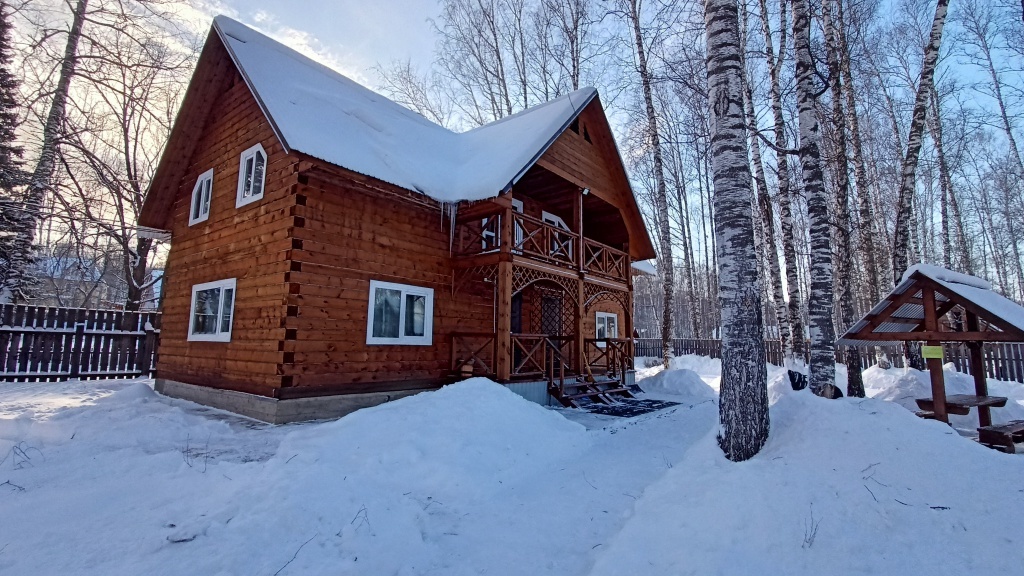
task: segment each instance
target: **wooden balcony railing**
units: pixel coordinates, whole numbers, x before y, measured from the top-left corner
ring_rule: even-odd
[[[628,253],[587,238],[581,238],[579,234],[531,216],[513,211],[511,208],[494,205],[492,210],[485,207],[476,210],[470,215],[459,218],[452,243],[452,252],[455,257],[469,257],[502,251],[520,257],[524,257],[628,283],[630,275],[630,258]],[[510,218],[512,222],[510,229],[512,236],[510,240],[503,238],[502,218]]]
[[[589,239],[584,238],[584,270],[589,273],[596,273],[619,280],[627,281],[630,273],[629,266],[629,255],[625,252]]]
[[[574,257],[578,240],[578,235],[538,219],[519,213],[514,213],[514,221],[516,229],[516,239],[512,248],[514,252],[534,258],[564,265],[573,266],[575,262]]]
[[[587,371],[592,374],[596,371],[624,382],[625,372],[633,368],[633,358],[630,339],[618,339],[606,338],[604,339],[584,339],[585,360],[587,364]]]
[[[463,376],[484,376],[492,378],[496,377],[497,339],[495,333],[471,332],[455,332],[450,334],[451,346],[451,372]]]

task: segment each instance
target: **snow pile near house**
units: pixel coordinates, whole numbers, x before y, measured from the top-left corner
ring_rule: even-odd
[[[645,392],[663,395],[677,396],[687,400],[700,401],[711,399],[717,399],[717,392],[713,389],[694,371],[685,368],[673,369],[675,368],[659,372],[642,380],[642,388]]]
[[[920,410],[914,399],[932,397],[929,372],[906,368],[892,368],[885,370],[873,366],[864,371],[865,390],[868,396],[897,403],[912,411]],[[988,379],[988,395],[1008,397],[1008,401],[1005,407],[991,409],[993,424],[999,424],[1013,420],[1024,419],[1024,384]],[[973,376],[955,371],[953,363],[948,363],[943,367],[946,395],[962,394],[975,395]],[[955,427],[972,430],[978,426],[978,417],[976,407],[967,415],[949,415],[950,421]]]
[[[1018,481],[1024,469],[1023,459],[997,453],[959,437],[943,424],[919,419],[894,404],[879,401],[849,399],[830,401],[802,393],[785,395],[771,410],[772,430],[767,446],[752,460],[739,464],[725,461],[712,433],[696,444],[664,478],[648,488],[625,527],[598,556],[592,575],[777,574],[1008,574],[1019,573],[1023,557],[1018,528],[1024,504]]]
[[[290,569],[294,573],[419,573],[416,566],[438,563],[437,540],[459,532],[458,524],[509,485],[547,473],[567,457],[589,445],[586,429],[489,381],[478,379],[364,410],[334,422],[273,427],[156,395],[146,383],[128,385],[90,405],[57,411],[43,419],[27,411],[17,418],[0,420],[0,448],[8,458],[0,464],[0,482],[12,482],[1,489],[6,519],[0,526],[0,546],[9,545],[0,557],[0,573],[204,573],[274,574],[306,540],[313,539]],[[489,529],[507,520],[495,517],[482,523]]]

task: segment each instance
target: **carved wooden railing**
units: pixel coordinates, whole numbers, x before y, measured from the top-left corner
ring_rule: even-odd
[[[513,247],[513,251],[520,252],[525,256],[572,267],[575,263],[574,257],[579,238],[577,234],[565,230],[536,218],[519,213],[514,213],[514,222],[517,229],[517,237]]]
[[[496,376],[497,341],[496,333],[472,332],[455,332],[450,334],[451,354],[451,371],[456,374],[464,376],[485,376],[493,378]]]
[[[511,334],[512,356],[512,376],[543,376],[548,374],[552,367],[557,371],[564,371],[564,364],[572,358],[573,336],[556,336],[541,334]],[[562,367],[552,366],[554,364],[562,364]]]
[[[625,252],[589,239],[584,238],[583,242],[584,248],[584,270],[589,273],[596,273],[623,281],[628,281],[630,273],[629,255]]]
[[[618,339],[607,338],[603,339],[584,339],[585,358],[589,372],[599,371],[610,377],[618,379],[621,383],[625,383],[625,372],[633,368],[633,357],[631,349],[631,342],[627,339]]]
[[[501,241],[500,237],[501,229],[499,211],[493,214],[475,218],[470,218],[460,221],[457,226],[453,239],[452,251],[454,256],[471,256],[500,250]]]

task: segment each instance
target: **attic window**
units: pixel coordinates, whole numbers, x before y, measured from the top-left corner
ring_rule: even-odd
[[[580,133],[579,123],[579,119],[575,119],[570,125],[570,130],[578,134]]]
[[[267,158],[266,153],[261,144],[257,143],[256,145],[242,152],[240,157],[239,176],[236,200],[236,208],[261,200],[264,191],[266,162]]]
[[[209,215],[212,192],[213,169],[210,169],[199,176],[194,187],[191,198],[189,221],[190,226],[208,219]]]
[[[585,125],[584,124],[583,131],[583,136],[585,141],[589,143],[593,143],[590,136]]]

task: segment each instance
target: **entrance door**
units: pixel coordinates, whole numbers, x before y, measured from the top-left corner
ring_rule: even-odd
[[[561,297],[544,295],[542,298],[541,307],[541,333],[553,336],[562,336],[561,317],[561,310],[562,302]]]

